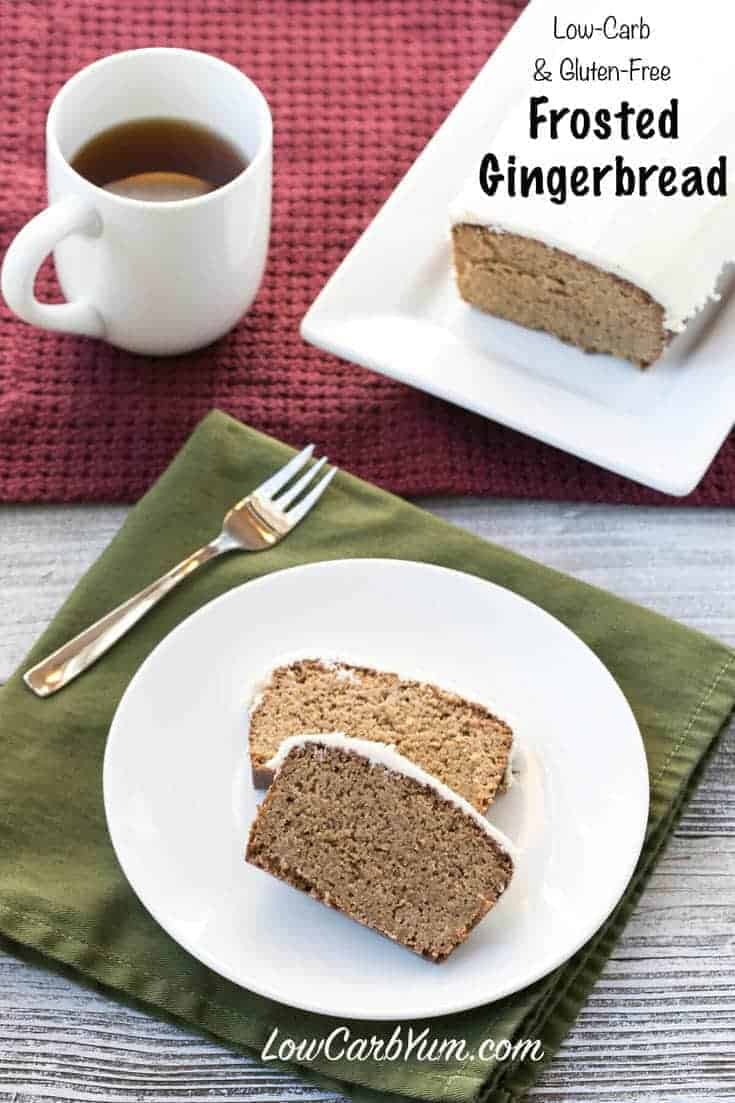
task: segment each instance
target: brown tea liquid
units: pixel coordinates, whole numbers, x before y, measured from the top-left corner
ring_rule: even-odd
[[[72,167],[90,182],[111,192],[131,198],[156,202],[166,202],[196,197],[215,190],[230,182],[246,168],[248,163],[241,153],[226,139],[208,128],[192,121],[170,118],[144,118],[126,122],[104,130],[84,144],[71,160]]]

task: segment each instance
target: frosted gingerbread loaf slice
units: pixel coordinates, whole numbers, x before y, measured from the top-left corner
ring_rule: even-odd
[[[478,811],[485,812],[497,793],[511,783],[512,728],[484,706],[426,682],[401,678],[398,674],[323,658],[303,658],[277,666],[260,686],[250,707],[249,744],[254,786],[265,789],[273,778],[268,763],[288,736],[317,731],[343,731],[349,736],[392,745],[396,750],[468,800]]]
[[[675,336],[724,292],[726,271],[735,259],[735,203],[733,195],[731,83],[732,61],[727,35],[714,35],[711,19],[695,26],[682,7],[671,4],[653,26],[658,57],[665,57],[672,80],[641,80],[641,57],[621,66],[623,46],[603,30],[616,21],[606,0],[585,0],[585,26],[595,41],[594,54],[609,78],[592,78],[578,58],[574,67],[565,33],[550,35],[549,5],[534,0],[487,66],[487,124],[467,133],[467,149],[457,151],[468,171],[448,209],[456,283],[461,297],[482,310],[529,328],[544,331],[588,351],[611,354],[645,368],[657,361]],[[549,73],[548,84],[518,70],[537,57]],[[699,50],[706,59],[706,80],[691,65]]]
[[[674,334],[666,325],[664,307],[646,291],[633,282],[538,239],[475,224],[459,223],[452,227],[454,266],[458,290],[464,300],[486,312],[529,328],[547,332],[586,351],[612,354],[645,369],[660,358]]]
[[[611,354],[645,368],[660,358],[667,346],[707,304],[720,298],[723,274],[734,257],[735,206],[730,198],[590,197],[555,205],[548,196],[488,195],[483,191],[483,172],[472,174],[449,208],[454,271],[460,297],[484,311],[532,329],[543,330],[587,351]],[[571,164],[580,151],[554,142],[537,147],[521,134],[529,107],[524,102],[520,125],[516,111],[489,144],[499,151],[515,150],[511,156],[534,158],[540,168],[550,158]],[[709,147],[721,139],[710,135],[703,159],[712,155]]]
[[[246,861],[435,963],[443,961],[466,938],[508,887],[514,870],[514,846],[466,801],[387,745],[335,734],[294,737],[284,742],[271,767],[276,775],[253,823],[247,845]]]

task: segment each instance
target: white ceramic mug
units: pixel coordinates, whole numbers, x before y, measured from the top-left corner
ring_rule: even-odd
[[[265,263],[270,223],[272,124],[267,102],[254,83],[232,65],[206,54],[176,48],[149,48],[115,54],[95,62],[72,77],[54,98],[47,119],[47,168],[49,207],[30,221],[10,244],[2,268],[2,293],[10,309],[27,322],[42,328],[98,337],[129,351],[154,355],[178,354],[206,345],[226,332],[249,307],[259,287]],[[164,203],[120,197],[90,183],[71,167],[70,161],[85,142],[107,128],[134,118],[177,117],[206,126],[230,141],[247,158],[248,167],[228,184],[199,197]],[[51,250],[66,303],[55,305],[39,302],[32,291],[37,270]]]

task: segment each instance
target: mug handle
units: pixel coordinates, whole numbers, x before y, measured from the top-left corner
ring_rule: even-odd
[[[80,233],[91,237],[98,236],[102,229],[101,219],[93,205],[77,196],[67,196],[58,200],[33,218],[21,229],[8,248],[3,262],[0,283],[2,294],[9,308],[22,320],[45,329],[96,337],[105,336],[106,326],[98,310],[87,300],[79,300],[62,304],[41,303],[34,295],[34,282],[40,266],[58,243],[71,234]]]

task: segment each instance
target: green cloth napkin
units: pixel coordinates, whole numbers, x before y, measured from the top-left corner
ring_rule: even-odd
[[[644,737],[651,781],[651,814],[644,851],[625,896],[603,928],[570,961],[547,978],[507,999],[445,1019],[425,1021],[433,1037],[464,1038],[472,1053],[483,1039],[540,1039],[549,1061],[591,989],[633,908],[692,785],[698,767],[735,702],[735,653],[716,641],[459,530],[355,478],[341,474],[309,520],[267,554],[228,556],[194,575],[84,677],[50,700],[36,700],[16,674],[0,692],[0,934],[117,991],[209,1032],[257,1057],[274,1026],[293,1039],[322,1037],[343,1023],[279,1005],[227,982],[189,956],[161,930],[134,896],[117,864],[107,835],[102,800],[101,771],[106,735],[116,706],[131,676],[158,641],[199,606],[246,580],[297,564],[343,557],[378,556],[419,560],[457,568],[506,586],[546,609],[576,632],[611,670],[632,705]],[[217,532],[224,510],[284,461],[291,450],[215,411],[203,421],[164,475],[132,511],[118,535],[80,583],[21,667],[26,668]],[[434,1100],[484,1100],[495,1103],[521,1099],[544,1062],[422,1062],[412,1059],[394,1062],[317,1060],[302,1068],[306,1075],[357,1100],[377,1102],[389,1095]],[[395,1023],[347,1023],[354,1035],[390,1037]]]

